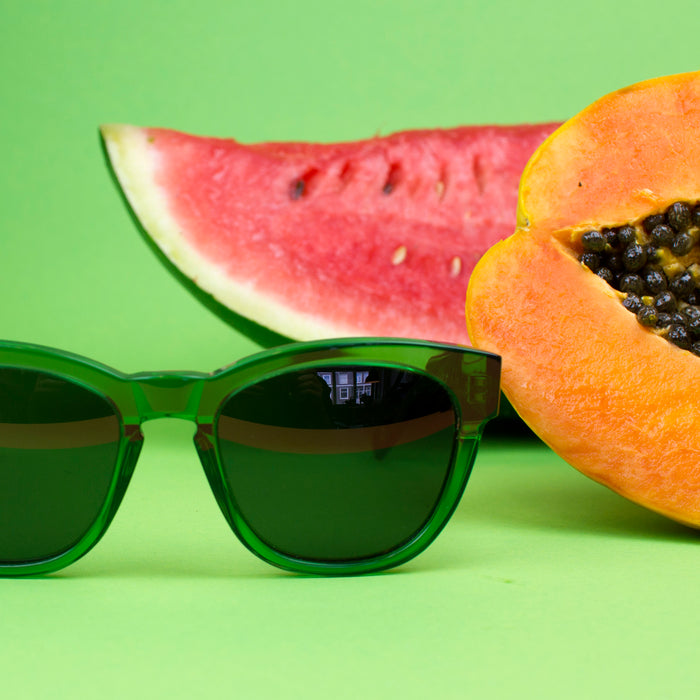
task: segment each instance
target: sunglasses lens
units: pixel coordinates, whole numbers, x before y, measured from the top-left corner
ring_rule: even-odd
[[[44,560],[67,551],[83,537],[95,522],[106,500],[117,462],[120,434],[120,422],[113,408],[105,398],[80,385],[45,372],[14,368],[0,368],[0,563],[5,565]]]
[[[381,367],[335,366],[292,372],[266,379],[231,396],[223,405],[217,421],[218,445],[229,493],[249,528],[266,544],[283,555],[311,561],[336,562],[369,558],[391,551],[412,539],[423,527],[436,507],[450,468],[456,419],[450,394],[437,381],[416,372]]]

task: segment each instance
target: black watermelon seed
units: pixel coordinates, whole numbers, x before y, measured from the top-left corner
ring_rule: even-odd
[[[585,251],[594,252],[602,252],[606,246],[606,238],[598,231],[592,230],[584,233],[582,236],[582,243]]]
[[[676,296],[682,299],[686,299],[690,293],[695,290],[695,283],[691,274],[686,271],[670,281],[669,288]]]
[[[681,325],[671,325],[667,338],[674,344],[683,349],[689,349],[691,346],[691,339],[686,328]]]
[[[644,284],[641,277],[638,275],[633,273],[629,273],[621,276],[619,283],[619,290],[626,293],[631,293],[640,296],[644,293]]]
[[[645,249],[640,245],[635,243],[628,246],[623,254],[623,261],[625,269],[630,272],[635,272],[641,269],[647,263],[647,255]]]
[[[691,349],[694,355],[700,356],[700,342],[694,342]]]
[[[303,179],[299,179],[292,183],[290,187],[290,198],[294,200],[298,200],[303,196],[305,188],[305,183]]]
[[[639,323],[645,326],[653,327],[657,325],[658,318],[658,314],[657,310],[652,307],[647,306],[643,306],[637,313],[637,319]]]
[[[667,289],[667,278],[663,272],[651,269],[644,274],[644,280],[646,287],[651,294],[655,295]]]
[[[688,296],[686,301],[690,304],[696,306],[700,306],[700,290],[697,289],[692,292]]]
[[[619,241],[621,245],[626,246],[637,242],[637,235],[636,230],[633,226],[627,225],[622,227],[617,230],[617,236]]]
[[[688,254],[693,247],[694,243],[693,237],[686,233],[679,233],[674,239],[671,248],[674,254],[678,256],[683,256]]]
[[[642,225],[643,229],[647,234],[651,234],[652,230],[657,226],[665,223],[665,218],[663,214],[656,214],[648,217],[643,220]]]
[[[597,270],[596,274],[603,279],[610,285],[613,285],[614,281],[614,275],[612,271],[606,267],[602,267]]]
[[[659,247],[670,247],[673,243],[676,234],[671,227],[665,224],[660,224],[652,229],[650,236],[653,244]]]
[[[636,295],[632,294],[628,294],[622,303],[625,308],[632,312],[636,314],[642,307],[643,303],[640,298]]]
[[[587,252],[581,256],[581,262],[586,266],[593,271],[596,271],[600,266],[600,257],[597,253]]]
[[[676,300],[673,294],[667,290],[658,294],[654,299],[654,307],[659,311],[668,312],[672,312],[676,310]]]
[[[666,214],[667,221],[678,233],[686,230],[691,226],[691,210],[688,204],[681,202],[676,202],[667,209]]]

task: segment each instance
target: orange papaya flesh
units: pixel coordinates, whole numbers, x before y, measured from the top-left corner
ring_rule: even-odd
[[[503,355],[502,389],[518,413],[539,437],[576,469],[639,504],[688,525],[700,527],[700,408],[695,395],[700,382],[700,357],[670,342],[663,328],[643,326],[624,304],[631,294],[619,290],[620,271],[612,285],[583,262],[585,233],[617,231],[632,224],[639,245],[651,245],[645,224],[653,214],[669,220],[669,211],[677,201],[689,203],[691,222],[686,229],[697,235],[692,217],[700,197],[700,72],[651,80],[605,96],[558,129],[531,158],[521,178],[516,233],[492,247],[476,266],[470,281],[467,296],[467,327],[474,346]],[[669,248],[654,252],[652,264],[672,272],[674,264],[691,270],[699,257],[696,245],[690,253],[678,255]],[[676,303],[679,309],[693,307],[692,299]]]
[[[518,228],[528,228],[528,222],[536,222],[538,227],[551,231],[597,223],[623,223],[644,218],[650,210],[664,210],[678,199],[700,199],[700,181],[698,174],[700,159],[700,71],[650,80],[615,92],[600,99],[565,123],[545,140],[526,165],[521,178],[517,214]]]

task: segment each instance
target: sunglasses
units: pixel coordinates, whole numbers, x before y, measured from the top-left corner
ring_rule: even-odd
[[[192,420],[197,427],[193,442],[221,512],[242,543],[261,559],[287,570],[313,574],[358,574],[399,566],[425,549],[440,532],[459,502],[469,476],[484,427],[499,411],[500,357],[470,348],[401,339],[343,339],[293,344],[264,351],[211,373],[162,371],[125,374],[77,355],[35,345],[0,341],[0,576],[35,575],[56,571],[76,561],[97,543],[109,526],[124,495],[143,442],[141,423],[163,416]]]

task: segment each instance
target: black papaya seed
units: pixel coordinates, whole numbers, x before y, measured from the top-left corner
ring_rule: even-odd
[[[584,233],[581,240],[585,251],[594,252],[602,252],[606,247],[606,240],[602,233],[596,230],[592,230]]]
[[[627,294],[626,298],[622,302],[624,307],[630,311],[635,314],[642,308],[643,304],[639,296],[632,294]]]
[[[653,327],[657,325],[658,318],[658,314],[657,310],[653,307],[649,306],[643,306],[637,313],[637,319],[639,323],[645,326]]]
[[[600,256],[596,253],[589,252],[585,252],[581,257],[581,262],[587,267],[591,270],[595,272],[599,268],[601,263]]]
[[[651,244],[646,246],[647,262],[653,264],[659,261],[660,257],[659,248]]]
[[[695,227],[700,227],[700,205],[696,205],[693,209],[691,217],[692,223]]]
[[[645,232],[650,235],[655,227],[659,225],[665,224],[665,216],[662,214],[655,214],[643,219],[642,226]]]
[[[659,312],[656,325],[659,328],[664,328],[670,326],[672,323],[672,319],[671,315],[665,312]]]
[[[686,233],[680,233],[674,238],[671,249],[676,256],[683,256],[689,254],[694,245],[694,241],[693,237]]]
[[[614,272],[621,271],[624,267],[622,258],[620,254],[616,253],[612,253],[607,259],[606,266]]]
[[[637,233],[635,228],[629,224],[625,226],[621,227],[617,230],[617,236],[620,244],[624,246],[628,246],[633,243],[637,243]]]
[[[672,312],[676,310],[676,300],[673,294],[668,291],[663,291],[654,298],[654,307],[659,311],[668,312]]]
[[[694,338],[700,338],[700,317],[696,318],[693,318],[687,321],[685,325],[688,330],[690,334]]]
[[[669,288],[678,298],[685,299],[695,288],[695,283],[691,274],[687,271],[672,279],[669,284]]]
[[[608,267],[602,267],[597,270],[596,274],[607,282],[608,284],[613,285],[614,281],[614,274]]]
[[[686,230],[691,226],[691,210],[689,205],[684,202],[675,202],[666,210],[666,218],[668,222],[678,233]]]
[[[696,318],[700,318],[700,310],[695,306],[684,306],[681,310],[681,314],[687,318],[690,319]]]
[[[644,282],[649,292],[654,295],[666,290],[668,285],[666,276],[662,271],[651,269],[644,274]]]
[[[640,245],[635,243],[628,246],[623,253],[623,261],[625,269],[630,272],[635,272],[643,268],[647,261],[647,255],[645,249]]]
[[[619,244],[618,234],[616,229],[603,229],[602,233],[608,246],[612,249],[616,249]]]
[[[631,293],[640,296],[644,293],[644,284],[641,277],[637,274],[633,273],[629,273],[621,276],[619,283],[619,290],[626,293]]]
[[[696,306],[700,306],[700,290],[696,288],[694,291],[689,294],[686,301],[690,304]]]
[[[653,244],[659,247],[670,247],[673,243],[676,234],[671,227],[665,224],[660,224],[652,229],[650,237]]]
[[[691,338],[685,326],[679,325],[672,325],[669,330],[667,339],[682,349],[689,349],[691,346]]]
[[[671,324],[687,325],[688,321],[681,313],[676,311],[670,314],[670,318]]]

